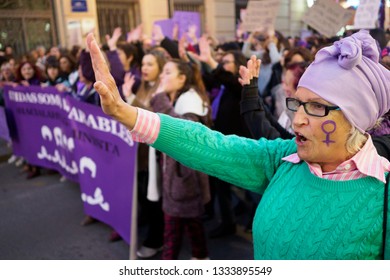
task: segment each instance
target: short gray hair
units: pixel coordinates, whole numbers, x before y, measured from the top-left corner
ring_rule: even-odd
[[[367,140],[368,139],[366,135],[360,131],[354,126],[352,124],[349,136],[346,143],[346,148],[349,154],[355,155],[360,150]]]

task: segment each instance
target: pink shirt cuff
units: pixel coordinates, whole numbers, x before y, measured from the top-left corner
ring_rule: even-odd
[[[134,127],[130,132],[131,136],[134,141],[149,144],[153,144],[157,139],[160,128],[160,120],[159,116],[155,113],[139,108],[137,108],[138,112],[136,123]]]

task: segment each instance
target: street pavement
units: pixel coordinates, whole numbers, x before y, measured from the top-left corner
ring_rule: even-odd
[[[81,226],[81,222],[84,218],[83,207],[80,195],[79,185],[71,181],[60,182],[60,174],[50,174],[46,169],[41,176],[30,180],[26,180],[26,174],[21,167],[17,167],[13,164],[8,164],[7,160],[11,154],[11,150],[4,141],[0,139],[0,260],[124,260],[129,259],[130,246],[122,240],[113,243],[108,240],[111,230],[107,225],[99,222],[85,226]],[[253,259],[253,253],[251,235],[244,232],[243,225],[238,225],[238,232],[234,235],[213,239],[208,239],[208,245],[211,259],[218,260],[242,260]],[[179,259],[191,259],[191,254],[188,241],[185,237]],[[217,220],[205,221],[206,230],[209,231],[216,226]],[[138,233],[138,241],[142,241],[144,228],[139,226]],[[160,259],[162,255],[157,255],[152,259]]]

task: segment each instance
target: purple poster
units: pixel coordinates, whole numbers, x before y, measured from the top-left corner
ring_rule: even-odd
[[[170,19],[165,19],[167,20],[159,20],[154,22],[154,25],[156,25],[160,26],[162,33],[166,36],[171,39],[173,39],[173,35],[174,21]]]
[[[188,36],[187,36],[189,41],[191,41],[191,36],[196,36],[196,38],[200,38],[201,34],[201,26],[200,15],[198,12],[176,11],[175,11],[172,20],[179,25],[179,38],[180,38],[185,34],[190,35]]]
[[[81,198],[84,203],[85,213],[109,225],[117,231],[126,242],[130,242],[130,231],[136,145],[124,126],[104,114],[100,107],[80,102],[52,87],[5,87],[5,95],[6,107],[15,127],[12,135],[13,151],[15,155],[23,156],[29,163],[57,170],[70,179],[79,183],[81,191]]]

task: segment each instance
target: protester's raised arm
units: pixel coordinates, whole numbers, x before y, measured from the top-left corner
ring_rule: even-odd
[[[129,129],[133,129],[137,118],[137,110],[136,108],[125,103],[122,99],[120,95],[114,79],[110,73],[107,63],[92,33],[87,35],[87,44],[90,51],[91,59],[96,80],[94,87],[100,96],[101,104],[103,111],[108,115],[119,121]]]
[[[119,39],[122,34],[122,31],[120,27],[116,27],[113,32],[111,36],[108,34],[106,34],[105,38],[110,51],[115,51],[117,48],[117,43]]]

